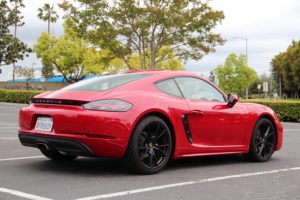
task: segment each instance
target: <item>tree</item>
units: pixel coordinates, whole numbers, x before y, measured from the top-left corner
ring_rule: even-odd
[[[52,23],[56,22],[59,16],[58,15],[54,9],[54,5],[50,6],[51,5],[46,3],[42,8],[38,8],[38,12],[39,12],[37,16],[38,16],[38,18],[48,23],[48,33],[50,36],[50,27],[52,21]]]
[[[67,12],[66,17],[72,20],[75,28],[83,37],[90,41],[93,45],[102,49],[107,49],[116,57],[120,59],[131,69],[135,68],[130,61],[133,55],[138,55],[139,65],[143,69],[154,69],[159,68],[159,65],[165,61],[170,60],[170,52],[175,57],[184,61],[191,59],[198,60],[202,58],[204,54],[215,51],[214,47],[224,42],[220,35],[212,32],[213,28],[224,19],[223,11],[214,11],[206,1],[200,0],[119,0],[115,0],[113,5],[107,0],[92,1],[88,0],[76,0],[81,5],[77,7],[65,0],[60,6]]]
[[[57,70],[61,73],[68,82],[74,82],[82,79],[86,76],[83,73],[84,67],[81,65],[83,61],[84,48],[81,42],[72,40],[64,35],[59,38],[55,38],[54,36],[51,36],[47,33],[42,33],[34,47],[36,53],[38,58],[42,58],[42,62],[43,66],[54,65]]]
[[[125,70],[129,69],[122,59],[115,57],[111,51],[106,49],[99,49],[93,46],[80,37],[78,33],[73,28],[71,20],[66,20],[64,24],[64,35],[57,38],[46,33],[42,33],[34,47],[37,57],[42,59],[43,66],[49,66],[49,70],[45,72],[42,70],[43,75],[47,78],[46,72],[51,78],[52,71],[51,66],[55,67],[64,77],[69,82],[75,82],[85,78],[88,74],[99,74],[109,72],[115,72],[121,70]],[[168,54],[169,60],[158,62],[158,69],[171,69],[180,70],[184,69],[179,59],[170,51]],[[129,63],[136,68],[134,69],[141,69],[140,63],[138,61],[139,59],[137,53],[130,56]],[[169,46],[161,49],[160,53],[164,54],[164,51],[169,51]]]
[[[87,75],[91,74],[102,73],[107,71],[120,70],[123,66],[121,62],[121,65],[117,65],[117,61],[112,57],[108,50],[98,50],[87,43],[81,38],[77,34],[70,25],[68,19],[64,24],[64,29],[65,33],[58,38],[51,36],[47,33],[42,33],[34,47],[37,57],[42,59],[43,66],[54,66],[64,77],[68,82],[75,82],[84,79]]]
[[[176,58],[176,57],[173,51],[169,51],[171,47],[164,47],[158,52],[158,56],[160,56],[166,54],[166,51],[168,51],[168,55],[165,56],[169,58],[164,61],[161,61],[157,63],[156,69],[176,70],[184,70],[184,68],[182,64],[180,59]],[[129,64],[135,69],[143,69],[140,62],[139,56],[138,54],[134,54],[130,56],[129,60]],[[146,66],[149,66],[150,64],[150,59],[148,58],[146,58],[145,62]],[[123,63],[125,64],[124,61]]]
[[[211,72],[210,70],[209,80],[212,82],[216,84],[216,79],[213,69]]]
[[[238,57],[236,54],[232,53],[227,57],[225,62],[224,65],[220,65],[215,68],[214,71],[217,77],[219,85],[219,87],[227,93],[243,94],[246,88],[248,88],[256,79],[257,81],[257,75],[255,70],[247,66],[246,65],[246,56],[242,54],[241,53]]]
[[[28,56],[28,53],[31,52],[31,49],[27,47],[28,46],[10,33],[10,29],[15,26],[15,35],[16,33],[16,27],[24,25],[25,24],[21,21],[23,17],[21,16],[20,9],[21,7],[25,7],[21,0],[17,0],[13,1],[1,0],[0,3],[0,65],[7,65],[24,59],[24,56]]]
[[[299,97],[300,95],[300,40],[298,41],[292,41],[292,43],[287,49],[285,52],[280,53],[273,58],[271,62],[271,71],[277,73],[278,80],[280,79],[282,83],[282,88],[284,93],[291,97]]]
[[[53,71],[54,69],[53,64],[51,63],[47,63],[49,64],[43,64],[42,69],[42,76],[46,79],[46,83],[48,79],[53,77],[54,75]]]
[[[43,7],[38,9],[38,17],[42,20],[47,22],[48,24],[48,33],[50,36],[50,28],[51,22],[53,23],[57,21],[58,17],[59,17],[54,9],[54,8],[53,4],[51,7],[50,5],[46,3]],[[46,81],[50,78],[54,76],[53,70],[54,70],[53,64],[51,63],[44,63],[42,67],[42,74],[46,79]]]

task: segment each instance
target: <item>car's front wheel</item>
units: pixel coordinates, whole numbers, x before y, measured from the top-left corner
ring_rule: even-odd
[[[131,137],[126,154],[126,161],[129,166],[136,172],[144,174],[153,174],[158,172],[164,168],[171,157],[173,144],[172,143],[172,138],[170,130],[168,126],[165,121],[158,117],[154,116],[147,116],[141,120],[135,128]]]
[[[78,157],[77,155],[65,154],[58,152],[45,149],[40,149],[41,153],[52,160],[57,161],[71,161],[77,158]]]
[[[257,122],[253,130],[251,140],[248,156],[250,160],[260,162],[268,161],[271,157],[276,147],[276,139],[277,141],[276,135],[276,131],[274,126],[270,120],[265,118],[260,118]]]

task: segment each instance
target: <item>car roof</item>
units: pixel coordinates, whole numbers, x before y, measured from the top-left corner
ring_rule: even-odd
[[[152,81],[164,79],[180,76],[190,76],[200,78],[214,85],[213,83],[204,77],[195,73],[186,71],[170,70],[130,70],[123,73],[148,73],[152,75],[153,76],[147,78],[152,80]]]
[[[197,74],[190,72],[185,71],[169,70],[132,70],[124,72],[127,73],[148,73],[155,76],[157,78],[158,75],[159,77],[160,78],[166,77],[183,76],[193,76],[205,79],[205,78]]]

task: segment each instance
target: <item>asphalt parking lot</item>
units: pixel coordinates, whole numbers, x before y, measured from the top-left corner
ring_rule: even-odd
[[[83,199],[87,200],[98,199],[111,199],[115,200],[134,199],[142,200],[155,199],[171,200],[182,199],[194,200],[205,199],[212,200],[216,199],[235,200],[251,200],[255,199],[268,200],[300,200],[300,123],[283,123],[284,129],[284,142],[282,150],[275,153],[270,161],[265,163],[250,163],[242,155],[233,155],[180,159],[173,161],[159,174],[146,176],[131,174],[123,168],[121,160],[104,158],[85,158],[81,157],[72,162],[60,163],[51,161],[41,155],[39,150],[22,146],[17,139],[18,121],[18,111],[23,105],[0,103],[0,200],[32,199],[43,200],[55,199],[60,200]]]

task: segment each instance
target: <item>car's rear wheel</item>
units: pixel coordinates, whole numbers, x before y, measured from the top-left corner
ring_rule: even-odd
[[[271,157],[276,147],[276,139],[277,141],[276,135],[276,131],[274,126],[270,120],[265,118],[260,118],[257,122],[253,130],[251,140],[250,147],[248,155],[249,159],[253,161],[260,162],[268,161]]]
[[[126,161],[130,168],[137,172],[144,174],[153,174],[158,172],[164,168],[168,162],[171,156],[173,146],[171,133],[169,128],[165,121],[158,117],[154,116],[147,116],[141,120],[135,128],[131,137],[126,154]]]
[[[76,155],[66,154],[54,151],[53,151],[46,149],[40,149],[41,153],[52,160],[57,161],[71,161],[77,158],[78,156]]]

